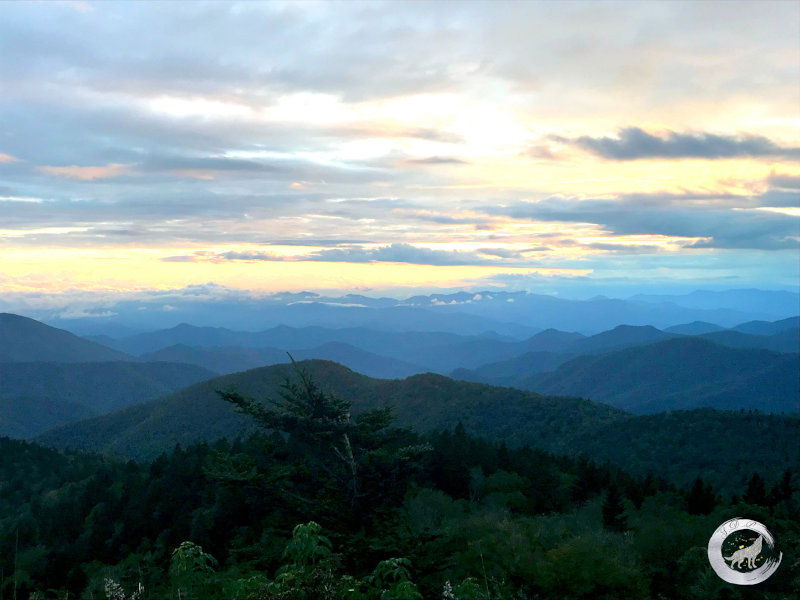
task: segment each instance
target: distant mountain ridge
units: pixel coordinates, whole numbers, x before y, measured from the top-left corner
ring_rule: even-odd
[[[439,375],[421,374],[402,380],[379,381],[360,375],[335,363],[314,360],[301,363],[324,388],[352,401],[354,412],[388,404],[394,407],[398,424],[424,431],[453,428],[461,421],[467,431],[489,439],[506,441],[511,446],[529,445],[560,454],[588,453],[594,460],[607,461],[636,473],[665,475],[680,485],[688,485],[699,472],[716,486],[738,489],[747,482],[731,480],[731,474],[741,472],[741,457],[730,453],[730,436],[737,440],[746,435],[759,441],[758,456],[771,455],[773,463],[758,467],[771,478],[779,477],[781,470],[796,457],[797,430],[800,420],[795,416],[770,416],[709,410],[680,411],[637,417],[603,404],[572,398],[542,396],[513,389],[456,381]],[[107,415],[49,431],[37,439],[50,447],[98,450],[141,459],[153,458],[178,443],[185,445],[255,432],[253,423],[219,398],[216,389],[231,389],[264,402],[275,397],[289,365],[278,365],[207,380],[166,397]],[[698,467],[698,455],[704,458]]]
[[[620,324],[649,325],[662,329],[697,320],[727,327],[753,320],[773,321],[798,314],[800,295],[794,292],[753,290],[700,291],[679,295],[639,295],[626,298],[595,297],[587,299],[573,299],[543,294],[490,290],[394,298],[372,298],[356,295],[331,297],[310,293],[281,293],[258,297],[243,291],[210,284],[160,293],[156,296],[104,305],[104,317],[69,319],[61,318],[58,310],[40,311],[34,316],[51,324],[83,334],[105,334],[114,337],[124,327],[139,330],[167,329],[186,322],[238,330],[260,331],[282,325],[300,328],[314,326],[333,328],[360,327],[383,331],[436,331],[476,336],[491,331],[521,340],[547,328],[580,332],[589,335],[610,329]]]
[[[0,363],[0,435],[25,438],[34,436],[50,428],[106,413],[161,396],[214,376],[211,371],[192,365],[160,362],[146,363],[117,361],[113,362],[69,363],[38,362]]]
[[[757,408],[763,412],[792,413],[799,411],[800,385],[797,355],[750,348],[728,348],[697,337],[673,339],[599,355],[586,355],[569,360],[552,372],[534,374],[519,382],[521,388],[556,395],[573,395],[596,400],[639,414],[704,407],[732,410]]]
[[[0,362],[34,362],[41,361],[64,362],[88,362],[131,361],[136,359],[129,355],[77,336],[69,332],[49,326],[30,318],[8,313],[0,313]]]
[[[413,426],[421,431],[453,427],[461,421],[468,430],[488,435],[499,435],[510,443],[521,445],[531,437],[544,436],[557,446],[561,430],[591,421],[598,423],[621,417],[625,414],[609,406],[577,399],[545,397],[523,391],[458,381],[431,373],[412,376],[403,380],[375,380],[329,361],[312,360],[298,363],[311,372],[325,388],[353,401],[355,412],[388,404],[393,406],[399,424]],[[244,433],[252,429],[252,424],[218,397],[215,390],[235,389],[245,395],[264,400],[278,397],[278,388],[291,367],[282,364],[224,376],[199,383],[165,397],[107,415],[53,430],[39,438],[48,445],[110,451],[137,457],[153,456],[177,443],[185,444]]]

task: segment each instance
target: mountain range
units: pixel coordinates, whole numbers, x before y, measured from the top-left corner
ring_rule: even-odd
[[[161,396],[214,376],[212,372],[195,365],[180,363],[157,362],[145,363],[119,361],[115,362],[73,363],[40,362],[0,363],[0,435],[22,438],[30,438],[50,428],[106,413]]]
[[[691,323],[666,332],[650,326],[623,325],[591,336],[549,329],[520,340],[494,333],[471,336],[440,332],[389,332],[364,328],[278,327],[259,332],[246,332],[184,324],[173,328],[104,341],[117,347],[112,349],[98,343],[101,338],[87,340],[21,316],[5,314],[0,319],[0,351],[6,364],[0,371],[1,433],[27,438],[50,428],[154,398],[215,375],[232,373],[287,361],[287,353],[298,360],[315,358],[335,361],[372,378],[397,379],[430,371],[468,381],[513,387],[546,394],[586,397],[639,414],[700,407],[735,409],[756,407],[765,412],[798,412],[797,350],[800,338],[797,317],[771,322],[746,322],[731,329],[710,331],[704,324]],[[15,367],[7,365],[33,362],[39,355],[50,361]],[[675,330],[707,332],[690,337]]]
[[[416,375],[402,380],[377,380],[358,374],[333,362],[316,360],[299,363],[325,388],[352,402],[354,413],[382,406],[392,406],[398,424],[422,432],[452,428],[461,422],[468,432],[519,447],[527,445],[560,454],[590,453],[595,460],[608,460],[635,473],[659,475],[665,468],[675,481],[686,484],[701,470],[706,478],[724,486],[727,473],[740,472],[741,458],[730,450],[730,440],[747,434],[758,449],[753,458],[758,461],[767,452],[776,466],[789,465],[796,455],[798,417],[715,411],[708,409],[636,416],[603,404],[575,398],[546,396],[518,390],[459,381],[435,374]],[[290,365],[275,365],[201,382],[168,396],[119,411],[49,431],[36,440],[50,447],[109,452],[136,459],[149,459],[176,446],[252,434],[255,430],[253,423],[220,398],[216,390],[233,390],[267,404],[278,397],[279,387],[291,370]],[[694,444],[702,447],[702,465],[698,468],[698,454],[686,440],[698,437],[698,432],[705,432]],[[770,465],[760,465],[759,470],[770,469]]]
[[[712,323],[726,328],[752,320],[771,321],[797,315],[800,297],[797,292],[753,290],[700,291],[679,295],[640,295],[627,298],[609,298],[602,296],[580,299],[524,292],[491,291],[420,295],[407,298],[373,298],[361,295],[330,297],[307,292],[260,296],[208,283],[117,302],[105,300],[102,309],[89,307],[84,318],[74,318],[74,310],[40,309],[30,315],[51,324],[84,335],[118,335],[126,328],[142,331],[171,328],[183,322],[240,330],[264,330],[283,325],[299,328],[314,326],[333,328],[360,327],[384,331],[440,331],[465,335],[477,335],[490,331],[520,339],[529,337],[540,330],[552,328],[591,335],[621,325],[651,325],[661,329],[695,321]]]

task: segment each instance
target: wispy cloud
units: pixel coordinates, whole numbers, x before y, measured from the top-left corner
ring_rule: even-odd
[[[464,3],[456,14],[449,3],[75,3],[7,3],[0,21],[0,132],[0,197],[4,246],[27,256],[36,249],[43,257],[35,277],[58,282],[48,250],[107,252],[109,265],[130,248],[153,255],[154,273],[211,279],[227,271],[247,285],[240,273],[317,273],[333,271],[323,260],[354,271],[467,271],[462,265],[561,265],[565,260],[610,269],[627,254],[638,259],[668,253],[699,279],[722,262],[736,268],[745,263],[730,252],[749,251],[778,278],[784,277],[784,258],[795,246],[800,168],[798,164],[797,6],[784,2],[617,4],[578,1],[566,3]],[[118,268],[119,277],[148,269]]]
[[[408,159],[404,162],[411,164],[426,165],[447,165],[445,164],[460,165],[467,164],[467,161],[454,157],[433,156],[422,158]]]
[[[556,141],[574,145],[604,158],[622,161],[644,159],[717,159],[747,157],[800,157],[800,147],[784,147],[762,136],[750,135],[731,136],[708,133],[680,133],[669,131],[660,135],[653,134],[637,127],[623,128],[615,137],[599,137],[583,136],[576,138],[555,137]]]
[[[107,179],[129,174],[131,170],[131,165],[116,163],[110,163],[104,166],[40,166],[38,169],[45,173],[59,177],[82,180],[86,181],[98,179]]]

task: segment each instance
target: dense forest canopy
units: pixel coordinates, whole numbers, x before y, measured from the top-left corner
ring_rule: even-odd
[[[174,448],[151,462],[127,462],[78,452],[49,450],[31,443],[0,439],[0,554],[2,597],[179,598],[739,598],[743,592],[711,574],[704,548],[716,525],[741,513],[767,522],[786,549],[800,544],[800,499],[795,471],[786,470],[776,477],[751,472],[735,495],[722,493],[700,477],[684,486],[659,476],[637,475],[581,457],[560,456],[526,446],[516,448],[469,435],[463,426],[422,434],[394,425],[390,410],[379,407],[352,417],[350,402],[332,393],[301,369],[283,385],[281,397],[253,400],[227,389],[219,394],[264,428],[249,438]],[[789,561],[758,590],[766,598],[783,598],[800,584],[799,566]]]

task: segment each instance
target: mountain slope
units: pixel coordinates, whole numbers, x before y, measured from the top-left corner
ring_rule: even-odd
[[[352,401],[355,412],[388,404],[393,405],[398,424],[416,427],[421,431],[454,427],[460,420],[468,430],[487,436],[505,439],[511,444],[520,445],[536,440],[566,451],[563,441],[563,433],[622,417],[623,413],[610,407],[577,399],[544,397],[523,391],[458,381],[430,373],[399,380],[376,380],[354,372],[336,363],[315,360],[299,363],[312,373],[323,386]],[[48,432],[39,438],[48,445],[110,451],[137,457],[151,457],[176,445],[237,435],[252,429],[252,424],[219,398],[215,389],[235,389],[244,395],[263,400],[276,397],[284,376],[289,370],[288,365],[275,365],[204,381],[166,397],[120,411]]]
[[[698,337],[722,345],[735,348],[759,348],[779,352],[792,353],[800,351],[800,329],[795,328],[784,330],[769,334],[749,334],[736,330],[729,330],[707,333]]]
[[[364,375],[371,377],[385,379],[395,379],[425,372],[425,368],[408,362],[365,351],[350,344],[339,342],[331,342],[306,350],[300,350],[292,355],[297,359],[318,359],[334,361]],[[281,362],[285,361],[285,353]]]
[[[92,416],[106,413],[167,394],[215,375],[209,371],[192,365],[169,363],[142,363],[120,362],[96,363],[30,363],[0,363],[0,434],[15,437],[31,437],[51,428]]]
[[[552,371],[572,358],[572,355],[552,352],[529,352],[511,359],[483,365],[474,369],[459,368],[453,371],[450,376],[456,379],[467,381],[520,388],[525,379],[536,373],[543,373]]]
[[[523,381],[525,388],[548,394],[581,396],[641,414],[705,406],[726,409],[757,408],[766,412],[798,412],[797,400],[800,390],[797,374],[798,356],[791,354],[780,354],[764,350],[726,348],[699,338],[680,338],[606,354],[581,356],[561,365],[555,372],[533,375]]]
[[[737,325],[732,329],[745,333],[755,335],[771,335],[794,329],[800,328],[800,316],[796,316],[772,322],[766,321],[751,321]]]
[[[0,313],[0,362],[27,362],[38,361],[71,362],[125,361],[136,360],[126,354],[76,336],[66,331],[54,328],[32,319],[9,313]]]
[[[87,419],[95,415],[89,408],[78,403],[56,398],[0,395],[0,436],[22,439],[30,438],[50,429]]]
[[[571,398],[544,397],[516,390],[455,381],[438,375],[424,374],[402,380],[377,381],[327,361],[309,361],[302,363],[323,387],[352,400],[356,411],[392,403],[399,424],[425,431],[452,427],[462,421],[468,431],[492,440],[505,440],[511,446],[528,445],[559,454],[586,454],[596,461],[608,461],[638,474],[663,476],[684,486],[699,474],[718,489],[740,490],[747,482],[732,479],[757,470],[770,481],[780,476],[781,471],[796,460],[799,417],[725,412],[707,409],[634,416],[603,405]],[[179,443],[183,445],[255,431],[252,422],[218,398],[215,389],[233,389],[262,401],[274,397],[287,365],[279,365],[226,376],[198,384],[161,399],[48,432],[38,439],[46,445],[109,451],[136,458],[151,458]],[[731,452],[732,444],[743,439],[749,439],[754,447],[749,453]]]
[[[577,341],[568,347],[568,351],[574,354],[582,354],[597,353],[653,343],[659,341],[676,337],[677,334],[668,333],[650,326],[619,325],[613,329],[599,333],[590,337]]]
[[[178,362],[200,366],[216,374],[225,374],[243,371],[271,364],[282,362],[286,361],[286,352],[273,348],[215,347],[196,347],[183,344],[177,344],[140,356],[142,360],[150,362],[161,361]]]
[[[665,332],[686,335],[700,335],[713,332],[726,330],[725,328],[715,324],[701,321],[694,321],[694,322],[672,326],[664,329]]]
[[[218,374],[228,374],[260,367],[287,362],[287,352],[272,348],[245,348],[241,347],[199,348],[178,344],[142,356],[142,360],[167,360],[199,365]],[[294,350],[290,353],[297,360],[314,359],[332,360],[365,375],[378,378],[400,378],[426,371],[423,367],[403,361],[369,352],[349,344],[341,342],[328,342],[314,348]]]

